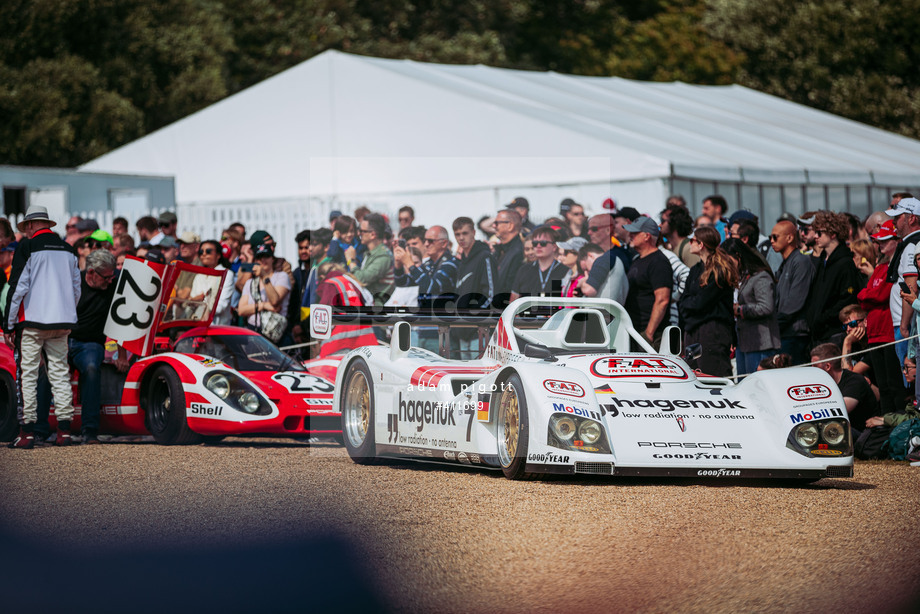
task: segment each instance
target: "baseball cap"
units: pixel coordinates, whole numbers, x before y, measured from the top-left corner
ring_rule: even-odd
[[[805,226],[811,226],[813,223],[815,219],[814,216],[807,218],[797,218],[796,222],[800,225]]]
[[[895,217],[905,213],[913,215],[920,216],[920,201],[916,198],[902,198],[895,206],[893,209],[889,209],[884,212],[891,217]]]
[[[99,242],[106,242],[110,244],[114,244],[113,239],[111,234],[106,231],[100,229],[95,231],[91,234],[89,238]]]
[[[893,220],[886,220],[880,227],[878,231],[870,236],[877,241],[882,241],[897,238],[897,233]]]
[[[646,232],[654,236],[659,236],[660,230],[656,222],[648,217],[644,216],[637,219],[630,224],[624,226],[623,229],[629,232]]]
[[[261,243],[254,247],[254,257],[258,258],[266,256],[273,256],[273,247],[264,243]]]
[[[74,227],[77,231],[82,232],[93,232],[99,229],[99,225],[97,221],[92,219],[84,219],[75,223]]]
[[[169,236],[164,236],[157,245],[160,249],[172,248],[177,246],[177,242],[173,237]]]
[[[272,239],[271,235],[266,231],[262,230],[256,230],[250,237],[250,243],[251,247],[255,250],[258,246],[265,243],[266,239]]]
[[[18,245],[18,241],[12,241],[5,247],[1,249],[0,248],[0,252],[14,252]]]
[[[165,257],[162,252],[158,249],[150,249],[144,257],[145,260],[156,263],[161,264],[166,264]]]
[[[165,211],[159,215],[158,220],[158,224],[163,224],[170,225],[177,222],[177,217],[175,213],[170,211]]]
[[[504,207],[509,208],[522,207],[528,210],[530,207],[529,202],[526,198],[522,197],[516,197],[509,203]]]
[[[616,212],[617,208],[617,204],[612,198],[608,198],[603,201],[602,206],[605,209]]]
[[[572,207],[577,204],[572,198],[566,198],[561,201],[560,206],[560,214],[564,214],[570,211]]]
[[[199,235],[190,231],[186,231],[181,234],[176,240],[180,243],[185,243],[189,244],[194,243],[200,243],[201,240]]]
[[[331,222],[338,218],[342,216],[344,214],[339,210],[331,210],[329,216],[329,221]]]
[[[757,216],[751,212],[747,210],[738,210],[732,214],[729,218],[729,224],[730,226],[742,220],[757,220]]]
[[[584,237],[573,237],[565,241],[561,241],[556,243],[557,247],[564,250],[571,251],[577,251],[589,242]]]
[[[614,212],[614,217],[622,217],[629,220],[630,222],[634,222],[640,217],[640,213],[635,208],[626,206]]]

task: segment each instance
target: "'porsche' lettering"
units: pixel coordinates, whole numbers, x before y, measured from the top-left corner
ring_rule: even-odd
[[[732,449],[742,449],[741,443],[724,443],[698,442],[637,442],[639,447],[671,448],[694,449],[715,449],[719,448]]]

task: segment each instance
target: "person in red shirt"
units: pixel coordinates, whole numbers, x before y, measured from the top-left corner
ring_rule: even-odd
[[[870,351],[864,355],[864,361],[869,365],[879,389],[881,412],[886,413],[900,410],[906,393],[901,375],[901,365],[893,345],[884,345],[895,341],[889,299],[893,283],[886,280],[891,259],[897,247],[898,241],[897,232],[891,220],[883,223],[877,232],[870,237],[877,244],[880,255],[879,260],[868,280],[866,287],[856,295],[860,306],[866,313],[865,328],[860,327],[855,330],[864,330]],[[846,322],[843,326],[849,326],[850,322]]]

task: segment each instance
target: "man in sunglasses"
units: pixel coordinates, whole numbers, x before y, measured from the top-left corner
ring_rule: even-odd
[[[634,209],[625,206],[626,214],[620,212],[616,214],[604,213],[593,216],[588,223],[588,235],[590,242],[606,252],[595,260],[590,270],[580,283],[579,288],[584,296],[606,298],[613,300],[621,304],[625,302],[629,289],[627,272],[633,258],[619,239],[614,236],[619,220],[627,223]],[[623,231],[628,241],[629,231]]]
[[[556,242],[560,240],[559,234],[552,228],[548,226],[541,226],[534,230],[531,237],[535,255],[534,262],[526,264],[520,268],[513,284],[511,297],[512,301],[522,296],[561,296],[561,282],[569,270],[557,261],[556,257],[557,251]]]
[[[498,241],[493,248],[493,254],[496,267],[495,293],[493,304],[496,309],[503,309],[508,304],[514,280],[524,261],[524,249],[523,242],[520,237],[522,218],[515,210],[506,208],[498,212],[493,223],[493,227]]]
[[[815,273],[815,268],[811,259],[799,250],[799,234],[796,224],[788,220],[781,220],[774,225],[769,238],[773,250],[783,259],[776,272],[775,305],[781,340],[781,352],[790,355],[793,364],[805,364],[808,358],[807,351],[809,339],[808,326],[804,316],[804,307]]]
[[[156,246],[167,236],[176,239],[177,217],[175,213],[170,211],[165,211],[159,215],[157,222],[158,224],[158,231],[154,236],[149,239],[150,244]]]
[[[79,390],[83,444],[98,444],[99,419],[101,406],[101,369],[105,356],[106,337],[103,331],[117,286],[116,258],[106,249],[96,249],[86,257],[86,270],[81,274],[81,293],[77,308],[77,322],[71,331],[68,343],[68,359],[70,366],[79,372]],[[38,397],[38,419],[35,429],[36,439],[46,439],[50,433],[48,418],[51,400],[51,388],[46,378],[40,378]],[[127,371],[128,361],[123,348],[119,347],[115,364],[119,371]],[[55,405],[57,408],[57,398],[55,394]]]

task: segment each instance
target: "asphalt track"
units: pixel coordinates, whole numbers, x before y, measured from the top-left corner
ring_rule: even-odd
[[[44,447],[29,451],[0,450],[0,579],[2,611],[149,612],[297,612],[316,611],[479,612],[917,612],[920,600],[920,469],[896,462],[858,462],[854,479],[826,479],[805,487],[723,481],[558,479],[540,482],[511,482],[492,472],[410,463],[365,467],[354,465],[341,448],[331,443],[307,444],[277,439],[229,439],[217,445],[162,447],[144,440],[123,438],[103,446]]]

